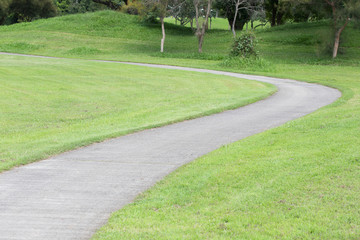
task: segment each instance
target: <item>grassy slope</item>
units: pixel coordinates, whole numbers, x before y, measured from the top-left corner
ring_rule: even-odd
[[[98,141],[143,129],[157,126],[172,122],[221,111],[225,109],[234,108],[257,100],[266,96],[275,89],[271,86],[240,79],[202,74],[169,70],[155,69],[109,63],[90,62],[81,60],[36,59],[27,57],[0,56],[0,167],[0,171],[35,160],[43,159],[50,155]]]
[[[223,60],[227,55],[232,39],[232,35],[230,31],[216,29],[209,32],[205,39],[203,55],[197,54],[197,40],[190,28],[185,28],[171,24],[166,25],[167,36],[165,46],[165,54],[158,53],[160,46],[161,30],[157,24],[141,24],[136,17],[108,11],[102,12],[73,15],[36,21],[32,23],[17,24],[0,28],[0,51],[40,54],[73,58],[100,59],[162,63],[177,65],[187,65],[212,68],[218,67],[218,60]],[[327,35],[328,23],[321,22],[308,24],[291,24],[276,28],[257,31],[262,55],[265,59],[279,63],[327,63],[329,59],[325,57],[318,57],[316,53],[322,47],[317,47],[317,43]],[[338,64],[359,64],[360,58],[360,50],[358,46],[359,34],[353,34],[357,31],[345,31],[344,37],[347,41],[343,46],[347,54],[339,57],[337,61]]]
[[[360,37],[359,30],[347,28],[343,36],[348,40],[342,47],[346,53],[334,61],[317,56],[319,39],[326,35],[327,22],[306,24],[293,24],[257,32],[263,58],[272,63],[273,69],[265,72],[256,67],[247,69],[231,68],[227,70],[283,77],[319,83],[339,88],[343,93],[341,100],[308,116],[280,127],[224,147],[178,170],[138,198],[136,202],[113,214],[108,225],[99,231],[95,239],[207,239],[271,239],[275,238],[302,239],[358,239],[360,235],[360,157],[359,153],[360,139],[359,123],[360,111],[360,86],[359,77],[360,49],[358,44]],[[205,40],[204,55],[196,55],[196,39],[189,30],[169,25],[166,45],[167,53],[163,55],[157,54],[160,35],[159,26],[140,26],[133,17],[106,12],[39,21],[34,23],[2,28],[0,44],[1,50],[72,57],[114,59],[161,63],[221,69],[220,63],[226,56],[231,40],[231,33],[218,30],[210,31]]]

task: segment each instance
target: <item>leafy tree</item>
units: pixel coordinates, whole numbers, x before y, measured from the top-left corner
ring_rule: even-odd
[[[291,17],[294,22],[305,22],[311,19],[314,20],[318,20],[323,19],[328,17],[328,16],[326,12],[323,8],[324,3],[323,1],[315,0],[293,0],[290,2],[291,6]]]
[[[237,1],[231,0],[217,0],[215,4],[214,3],[215,8],[219,9],[224,15],[227,19],[229,23],[229,25],[233,30],[242,30],[246,22],[250,21],[250,14],[246,9],[241,7],[241,5],[240,4],[236,15],[236,6]],[[247,5],[246,1],[240,1],[242,4]]]
[[[12,16],[14,22],[32,21],[33,19],[40,18],[45,18],[54,16],[57,14],[57,10],[53,0],[12,0],[12,1],[9,6],[9,12]]]
[[[195,17],[195,8],[193,2],[193,0],[170,0],[168,8],[169,6],[170,13],[175,19],[175,20],[180,22],[180,25],[185,25],[188,23],[192,24],[191,25],[192,30],[193,28],[193,20]]]

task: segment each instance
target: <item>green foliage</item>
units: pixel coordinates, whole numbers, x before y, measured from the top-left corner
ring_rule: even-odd
[[[158,17],[159,18],[164,18],[167,16],[168,12],[168,0],[143,0],[141,5],[142,7],[141,15],[142,19],[146,22],[153,23],[157,22]]]
[[[256,57],[258,54],[256,47],[257,41],[255,35],[251,32],[244,32],[246,33],[242,33],[239,37],[235,38],[230,54],[230,56],[235,57],[244,57],[242,58]]]
[[[55,5],[53,1],[51,0],[12,0],[9,7],[9,13],[11,14],[10,18],[12,19],[12,22],[28,22],[38,18],[43,18],[52,17],[56,15],[57,14],[57,10]]]
[[[138,1],[129,1],[127,5],[124,5],[121,9],[122,12],[132,15],[141,15],[145,10],[143,3]]]
[[[92,12],[94,11],[106,9],[106,6],[93,2],[95,1],[89,0],[56,0],[56,4],[59,11],[61,15],[68,14],[79,13]]]
[[[1,26],[4,22],[8,14],[8,12],[9,0],[0,0],[0,24]]]

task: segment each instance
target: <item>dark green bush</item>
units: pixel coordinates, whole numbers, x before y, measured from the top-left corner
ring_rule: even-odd
[[[142,3],[140,2],[135,1],[131,1],[127,4],[129,5],[124,5],[121,9],[122,12],[132,15],[139,15],[144,11],[144,7]]]
[[[15,22],[26,22],[31,21],[38,18],[43,18],[52,17],[56,15],[57,13],[57,9],[53,1],[51,0],[12,0],[9,6],[9,10],[10,16],[13,20]]]

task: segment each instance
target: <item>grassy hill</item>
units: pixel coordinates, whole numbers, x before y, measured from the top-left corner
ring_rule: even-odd
[[[327,22],[292,24],[256,31],[259,41],[260,53],[266,64],[266,69],[260,65],[248,66],[238,65],[224,67],[222,63],[226,57],[232,40],[231,33],[225,30],[212,30],[206,36],[203,55],[196,54],[197,42],[189,28],[167,24],[166,54],[158,54],[161,32],[158,24],[146,25],[137,21],[135,17],[107,11],[80,15],[74,15],[9,26],[0,28],[0,50],[5,51],[87,59],[101,59],[158,63],[226,70],[289,78],[332,86],[341,90],[344,95],[337,102],[303,118],[288,123],[282,126],[221,148],[177,170],[141,196],[133,203],[113,214],[108,224],[95,235],[95,239],[310,239],[358,239],[360,235],[360,127],[359,123],[360,115],[360,31],[351,25],[344,31],[343,53],[334,61],[321,54],[323,39],[327,37],[329,27]],[[3,59],[3,67],[7,64],[8,59]]]
[[[199,66],[211,65],[215,66],[227,56],[232,40],[232,35],[230,31],[216,29],[209,31],[205,39],[203,55],[197,54],[197,40],[191,29],[168,23],[166,26],[167,36],[164,55],[159,53],[161,33],[160,24],[145,24],[139,21],[137,17],[111,11],[104,11],[92,13],[80,14],[40,20],[33,22],[0,27],[0,51],[16,52],[76,58],[120,60],[127,61],[142,61],[183,65],[194,64]],[[296,23],[274,28],[261,29],[256,31],[258,37],[261,56],[269,61],[279,63],[314,63],[329,64],[329,58],[320,55],[323,46],[321,42],[329,37],[330,23],[326,22],[314,23]],[[359,30],[354,30],[350,26],[344,33],[345,42],[342,46],[342,51],[346,53],[338,58],[337,63],[345,63],[359,64],[360,58],[360,50],[358,46],[360,39]],[[218,20],[222,25],[224,20],[215,18],[214,25]]]

